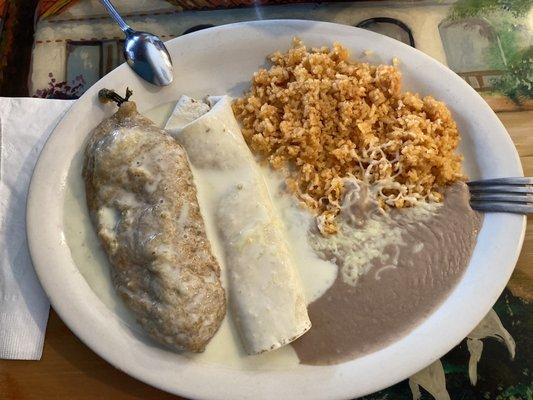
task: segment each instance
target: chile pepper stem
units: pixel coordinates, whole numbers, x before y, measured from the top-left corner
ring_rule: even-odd
[[[98,93],[98,97],[100,101],[100,102],[105,103],[110,101],[114,101],[117,105],[119,107],[122,103],[127,102],[133,93],[129,88],[126,88],[126,93],[124,98],[118,94],[113,90],[108,89],[104,88],[105,89],[101,89]]]

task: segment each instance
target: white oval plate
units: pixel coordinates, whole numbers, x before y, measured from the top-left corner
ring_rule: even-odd
[[[374,51],[372,62],[389,63],[394,56],[400,59],[405,89],[435,96],[449,105],[458,124],[463,138],[461,150],[465,155],[467,173],[476,178],[519,176],[523,174],[516,149],[500,121],[480,96],[464,81],[444,66],[417,50],[384,36],[364,30],[330,23],[292,20],[274,20],[227,25],[190,34],[166,42],[175,66],[175,81],[170,87],[157,88],[143,82],[124,64],[100,80],[75,103],[58,125],[46,144],[35,169],[28,198],[27,227],[29,246],[37,274],[54,308],[71,330],[93,350],[116,367],[149,384],[173,393],[197,399],[341,399],[364,395],[391,385],[411,375],[440,357],[461,341],[480,321],[499,297],[512,273],[522,244],[526,217],[509,214],[487,214],[472,258],[464,277],[443,304],[414,330],[394,343],[371,354],[339,365],[318,367],[302,365],[286,370],[241,370],[200,363],[154,346],[138,338],[92,291],[73,260],[66,242],[63,223],[65,190],[69,169],[91,129],[110,113],[113,107],[102,107],[97,100],[97,90],[106,87],[122,91],[129,85],[141,112],[176,99],[182,94],[200,97],[210,94],[240,95],[254,72],[265,63],[265,57],[274,51],[287,49],[293,37],[298,36],[309,46],[331,45],[338,40],[350,49],[353,57],[360,57],[365,49]]]

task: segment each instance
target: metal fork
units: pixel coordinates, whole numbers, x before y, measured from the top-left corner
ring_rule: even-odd
[[[512,177],[510,178],[501,178],[473,181],[467,182],[471,196],[470,203],[472,208],[479,211],[488,212],[502,212],[522,214],[533,214],[533,177]]]

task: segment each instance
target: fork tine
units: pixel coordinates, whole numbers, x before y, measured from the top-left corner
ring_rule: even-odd
[[[477,193],[514,193],[529,194],[533,194],[533,186],[503,186],[470,186],[469,189],[472,194]]]
[[[518,204],[514,203],[496,202],[481,202],[471,201],[471,205],[472,209],[479,211],[486,212],[501,212],[521,214],[533,214],[533,205]]]
[[[468,186],[479,186],[502,185],[533,185],[533,177],[511,177],[509,178],[499,178],[483,180],[479,180],[467,182]]]
[[[511,194],[497,194],[481,192],[475,192],[471,194],[471,201],[483,201],[492,202],[496,201],[500,202],[525,203],[533,203],[533,195]]]

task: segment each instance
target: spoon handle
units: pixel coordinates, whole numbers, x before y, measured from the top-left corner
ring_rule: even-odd
[[[109,0],[101,0],[101,2],[106,8],[111,17],[117,22],[123,32],[127,33],[132,30],[129,26],[120,15],[116,9]]]

